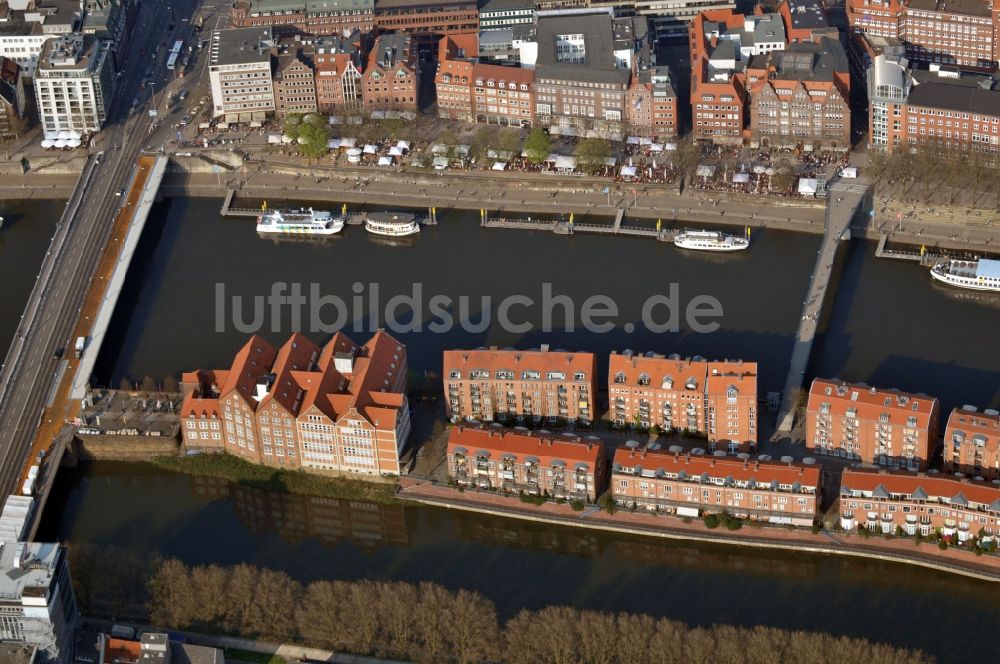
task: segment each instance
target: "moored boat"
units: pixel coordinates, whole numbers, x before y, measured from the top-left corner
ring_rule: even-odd
[[[674,237],[674,245],[680,248],[705,251],[724,252],[740,251],[749,248],[749,240],[738,236],[730,235],[717,231],[686,230]]]
[[[309,208],[305,210],[274,210],[262,212],[257,218],[257,232],[263,234],[302,235],[327,236],[337,234],[344,228],[344,219],[340,217],[334,217],[329,211],[317,211]]]
[[[406,213],[370,213],[365,220],[365,229],[371,234],[389,237],[405,237],[419,234],[420,228],[414,215]]]
[[[938,262],[932,267],[930,273],[932,278],[937,281],[954,287],[979,291],[1000,292],[1000,260],[985,259],[973,260],[966,260],[951,259]]]

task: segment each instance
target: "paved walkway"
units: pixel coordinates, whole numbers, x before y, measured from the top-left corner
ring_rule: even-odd
[[[921,566],[1000,583],[1000,556],[985,555],[977,556],[966,550],[949,549],[942,551],[934,543],[927,541],[918,547],[911,538],[886,538],[875,536],[867,539],[857,534],[837,533],[835,537],[824,532],[813,534],[810,530],[770,526],[755,527],[745,526],[740,530],[708,529],[701,520],[684,521],[675,517],[638,512],[618,511],[612,515],[601,512],[574,512],[568,504],[561,505],[551,502],[528,506],[515,498],[471,490],[461,492],[449,487],[403,478],[398,497],[427,504],[569,526],[594,528],[622,533],[764,548],[778,548],[809,552],[872,558]]]

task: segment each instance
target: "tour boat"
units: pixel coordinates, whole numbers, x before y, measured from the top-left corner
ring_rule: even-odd
[[[420,228],[413,214],[399,213],[370,213],[365,220],[365,229],[371,234],[389,237],[405,237],[419,234]]]
[[[674,245],[680,248],[705,251],[724,252],[740,251],[749,248],[749,240],[738,236],[728,235],[718,231],[708,231],[686,230],[674,237]]]
[[[1000,292],[1000,260],[981,259],[977,260],[958,260],[952,259],[939,262],[932,267],[930,272],[933,279],[948,285],[960,288],[981,291]]]
[[[340,217],[333,217],[329,211],[316,211],[310,208],[305,210],[280,210],[266,211],[257,217],[257,232],[263,234],[277,234],[327,236],[337,234],[344,228],[344,219]]]

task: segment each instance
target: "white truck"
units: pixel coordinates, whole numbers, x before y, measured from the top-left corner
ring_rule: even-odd
[[[74,348],[75,350],[75,356],[77,359],[81,358],[85,348],[86,344],[86,337],[81,336],[76,339]]]
[[[22,488],[22,495],[27,496],[32,496],[34,492],[35,478],[29,477],[23,482]]]

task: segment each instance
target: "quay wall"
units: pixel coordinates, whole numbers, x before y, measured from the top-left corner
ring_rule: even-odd
[[[151,457],[179,455],[181,447],[179,436],[161,436],[90,434],[75,436],[73,443],[74,457],[80,461],[148,461]]]

